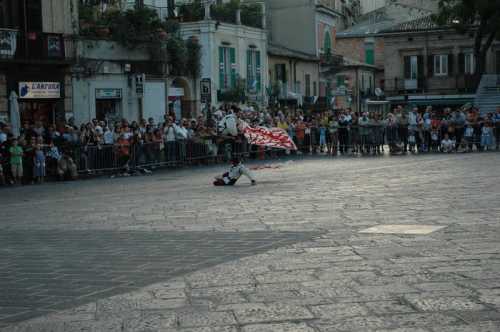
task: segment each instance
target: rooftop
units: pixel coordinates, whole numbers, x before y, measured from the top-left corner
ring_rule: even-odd
[[[315,55],[291,49],[281,45],[270,43],[268,46],[268,53],[271,55],[284,57],[295,58],[300,60],[309,61],[319,61],[319,58]]]
[[[375,35],[400,24],[418,19],[420,18],[429,16],[430,12],[428,11],[395,3],[395,4],[382,7],[363,16],[359,19],[357,24],[347,29],[337,33],[337,38],[365,37],[371,35]]]

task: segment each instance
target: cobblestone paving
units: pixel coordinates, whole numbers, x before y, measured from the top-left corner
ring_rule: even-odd
[[[149,261],[144,256],[161,257],[162,243],[183,234],[220,237],[231,251],[242,238],[248,237],[248,253],[231,255],[234,260],[197,266],[173,277],[167,273],[157,282],[148,278],[134,289],[123,289],[118,295],[102,294],[78,307],[73,303],[54,308],[44,316],[5,326],[2,331],[185,331],[193,332],[304,331],[391,331],[395,332],[500,331],[500,191],[499,154],[343,159],[332,161],[323,159],[284,163],[281,168],[258,171],[259,186],[252,187],[244,183],[233,188],[214,188],[209,185],[211,175],[221,169],[199,169],[157,174],[152,177],[93,181],[16,189],[2,192],[1,245],[2,256],[14,256],[5,267],[10,267],[21,249],[11,235],[25,233],[27,240],[35,234],[73,234],[82,232],[95,243],[91,249],[84,241],[75,243],[67,261],[87,263],[89,275],[102,264],[97,257],[118,257],[129,254],[138,259],[116,259],[134,269],[157,264],[155,259]],[[142,245],[142,252],[132,255],[126,242],[115,247],[110,243],[100,246],[99,237],[138,233],[158,239],[158,244]],[[375,225],[423,225],[444,227],[428,234],[377,234],[360,232]],[[282,247],[256,254],[252,252],[256,237],[258,233],[275,247],[284,242]],[[124,284],[141,278],[125,269],[118,272]],[[34,241],[34,247],[24,252],[42,252],[49,244]],[[46,273],[59,273],[53,266],[39,264]],[[0,309],[5,318],[13,307],[3,305]],[[9,279],[9,270],[2,269],[1,280]],[[40,291],[58,288],[41,285]],[[194,255],[205,252],[202,247]]]

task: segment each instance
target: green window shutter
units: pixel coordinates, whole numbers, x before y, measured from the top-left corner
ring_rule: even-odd
[[[225,87],[225,76],[224,71],[225,73],[224,54],[224,47],[219,47],[219,90],[223,90]]]
[[[338,75],[337,78],[337,87],[339,87],[345,85],[345,77],[342,75]]]
[[[261,75],[261,55],[260,51],[257,51],[255,52],[256,56],[256,75],[257,87],[257,91],[261,91],[261,80],[262,82]]]
[[[252,74],[252,66],[253,68],[252,59],[252,52],[251,50],[247,50],[247,89],[251,89],[253,81]]]
[[[331,53],[332,47],[332,43],[331,36],[329,31],[325,30],[324,41],[324,46],[323,44],[324,52],[327,53]]]
[[[230,56],[231,67],[230,71],[231,75],[231,87],[234,88],[236,87],[236,77],[237,79],[236,70],[236,55],[235,48],[229,48]]]
[[[365,52],[365,62],[368,64],[373,65],[375,64],[374,57],[374,50],[372,49],[366,49]]]

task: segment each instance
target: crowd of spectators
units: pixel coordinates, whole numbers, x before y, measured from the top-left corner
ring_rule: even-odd
[[[445,153],[498,150],[500,143],[500,107],[493,113],[483,115],[475,108],[436,111],[431,108],[406,110],[400,106],[386,114],[374,112],[358,114],[349,109],[317,113],[283,109],[275,111],[268,110],[256,111],[250,108],[241,109],[234,105],[225,105],[192,119],[177,119],[174,113],[168,112],[160,123],[156,123],[153,118],[130,122],[124,119],[115,122],[95,120],[77,127],[72,121],[57,125],[44,125],[40,122],[24,123],[17,138],[13,136],[11,128],[6,123],[0,123],[0,183],[10,184],[43,182],[46,175],[60,179],[75,179],[79,173],[97,170],[120,170],[120,174],[130,174],[132,168],[148,172],[148,167],[164,165],[174,166],[194,161],[213,160],[223,157],[229,159],[231,154],[253,152],[246,146],[244,137],[236,128],[238,122],[243,121],[255,126],[278,127],[286,131],[298,146],[298,151],[280,151],[271,153],[323,154],[332,156],[359,154],[363,155],[384,153],[386,147],[393,154],[440,152]],[[234,132],[226,130],[228,125],[234,127]]]

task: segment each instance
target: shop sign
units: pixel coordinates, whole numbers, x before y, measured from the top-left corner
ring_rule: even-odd
[[[122,89],[102,88],[104,89],[96,89],[96,99],[121,99],[122,97]]]
[[[19,99],[54,99],[61,98],[61,84],[58,82],[19,82]]]

